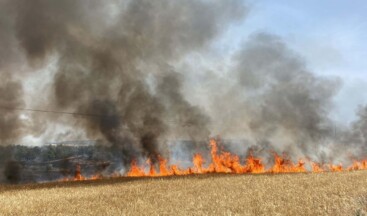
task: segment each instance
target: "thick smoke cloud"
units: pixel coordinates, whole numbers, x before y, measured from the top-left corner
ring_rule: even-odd
[[[170,122],[180,125],[190,125],[181,129],[181,134],[198,139],[205,139],[209,134],[207,127],[210,119],[200,109],[191,105],[184,97],[181,91],[181,76],[171,65],[191,52],[204,48],[231,22],[241,19],[246,13],[246,9],[240,1],[177,1],[161,0],[153,2],[145,0],[129,1],[77,1],[39,0],[31,1],[18,0],[14,1],[5,1],[14,16],[11,30],[25,55],[29,64],[36,68],[45,65],[50,55],[59,55],[58,69],[54,76],[50,97],[47,106],[55,109],[92,114],[93,117],[80,120],[75,124],[84,129],[89,137],[102,138],[122,152],[122,159],[126,163],[137,157],[148,156],[154,160],[163,152],[158,145],[167,136],[175,131],[168,130]],[[9,105],[17,108],[23,96],[13,95],[16,101]],[[14,137],[15,130],[22,127],[9,127],[8,136]],[[5,86],[22,89],[15,84]],[[46,120],[43,125],[53,123]],[[14,89],[15,94],[22,91]]]
[[[367,151],[367,106],[360,106],[356,116],[358,117],[356,121],[352,123],[351,129],[345,131],[342,134],[341,140],[338,144],[334,151],[340,155],[347,154],[346,156],[351,160],[357,160],[364,159],[365,155]],[[342,152],[345,148],[347,146],[346,151]]]
[[[22,123],[17,112],[6,108],[19,107],[23,105],[23,91],[21,82],[15,78],[14,74],[18,68],[16,67],[17,59],[16,41],[12,35],[13,34],[12,21],[13,16],[9,15],[6,11],[10,9],[8,2],[0,1],[0,43],[1,47],[0,52],[0,72],[1,76],[0,83],[0,107],[2,108],[0,111],[0,139],[1,143],[10,144],[14,143],[17,137],[22,134]]]
[[[234,57],[233,76],[233,86],[225,91],[213,101],[224,103],[227,109],[220,105],[212,106],[219,109],[214,113],[226,123],[218,130],[230,133],[237,131],[237,135],[241,135],[254,145],[258,145],[281,152],[285,151],[296,157],[314,155],[325,140],[332,137],[333,125],[328,116],[331,106],[332,96],[336,93],[340,82],[336,79],[319,77],[310,72],[300,57],[288,48],[282,40],[274,35],[263,33],[259,33],[251,36]]]
[[[9,144],[13,144],[16,140],[16,138],[23,134],[23,124],[18,113],[10,108],[15,107],[21,107],[23,104],[22,98],[23,94],[22,87],[21,83],[13,80],[9,75],[3,75],[2,80],[0,84],[0,105],[3,110],[1,111],[0,122],[1,131],[0,132],[0,140],[4,143]]]

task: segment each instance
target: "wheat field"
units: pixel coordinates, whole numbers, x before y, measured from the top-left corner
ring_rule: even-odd
[[[79,182],[59,182],[27,185],[0,186],[0,215],[7,215],[366,215],[367,209],[367,171],[355,171],[354,172],[297,174],[265,175],[210,175],[141,179],[124,178]]]

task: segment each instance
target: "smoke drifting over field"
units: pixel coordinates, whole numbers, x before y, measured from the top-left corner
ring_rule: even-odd
[[[73,119],[72,127],[77,131],[83,131],[90,139],[102,139],[120,152],[122,161],[126,166],[133,158],[149,157],[155,162],[158,155],[168,154],[166,142],[167,138],[190,139],[196,143],[196,148],[202,148],[200,141],[208,139],[213,129],[223,136],[240,135],[252,145],[288,152],[295,156],[317,156],[322,148],[332,142],[345,148],[352,139],[353,145],[366,149],[365,135],[367,120],[365,112],[361,111],[359,119],[349,133],[344,131],[341,139],[333,137],[333,122],[328,116],[331,105],[331,100],[340,85],[338,79],[315,76],[307,67],[300,57],[288,48],[280,38],[267,33],[254,34],[233,57],[232,65],[227,68],[231,82],[218,82],[217,78],[208,76],[208,83],[218,83],[218,85],[209,85],[208,91],[214,94],[205,95],[214,106],[199,106],[188,101],[182,87],[186,74],[177,70],[176,64],[192,54],[208,47],[231,25],[246,18],[249,9],[240,0],[220,1],[193,0],[183,1],[160,0],[156,1],[143,0],[125,1],[111,0],[107,1],[39,0],[0,0],[0,40],[2,47],[0,51],[0,107],[26,107],[25,98],[42,97],[47,98],[33,105],[53,110],[92,114],[88,117]],[[41,117],[28,114],[26,120],[22,119],[19,111],[1,109],[0,124],[0,139],[2,144],[14,143],[26,135],[41,136],[46,129],[60,120],[54,117]],[[41,95],[28,95],[23,89],[22,77],[30,71],[45,67],[52,57],[57,58],[56,70],[47,86],[50,91]],[[217,91],[217,86],[223,90]]]
[[[334,78],[327,78],[319,77],[310,72],[300,57],[287,48],[286,44],[279,38],[271,34],[261,33],[252,36],[238,53],[234,57],[236,63],[232,72],[236,82],[222,97],[226,101],[225,106],[229,105],[236,113],[233,120],[228,119],[228,131],[239,128],[249,134],[248,138],[265,146],[269,146],[280,151],[288,151],[299,156],[304,155],[311,155],[316,153],[319,145],[332,135],[333,125],[328,116],[331,106],[331,100],[339,86],[339,81]],[[217,115],[221,115],[221,110],[217,110]],[[235,119],[239,117],[240,122]],[[231,122],[238,122],[232,125]]]
[[[158,142],[168,131],[168,123],[172,121],[178,124],[189,124],[188,129],[183,128],[181,132],[197,139],[202,139],[209,136],[208,124],[210,118],[198,108],[190,104],[184,97],[181,91],[181,76],[170,64],[181,59],[189,53],[204,47],[231,22],[241,19],[246,13],[247,9],[238,1],[220,2],[197,1],[175,2],[163,0],[154,2],[148,1],[111,1],[107,2],[93,1],[84,2],[66,1],[49,1],[39,0],[31,2],[30,1],[3,1],[2,4],[7,7],[11,23],[4,23],[2,42],[8,44],[7,39],[15,40],[20,44],[18,48],[31,67],[41,67],[46,64],[47,56],[54,54],[59,55],[58,68],[52,82],[52,92],[49,97],[52,102],[52,107],[59,110],[69,110],[80,113],[94,114],[92,118],[81,119],[79,125],[91,136],[102,136],[111,144],[120,148],[126,161],[141,154],[155,158],[158,153]],[[22,107],[21,83],[12,84],[5,80],[7,95],[12,94],[11,101],[7,99],[8,107]],[[6,118],[9,122],[5,122],[9,131],[0,138],[6,141],[5,135],[14,138],[20,128],[19,120]],[[115,15],[109,15],[114,11]],[[14,34],[8,36],[9,32]],[[15,45],[8,48],[13,49]],[[153,88],[149,84],[153,83]]]

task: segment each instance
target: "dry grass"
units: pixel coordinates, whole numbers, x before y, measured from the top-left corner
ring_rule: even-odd
[[[367,209],[367,171],[357,171],[355,172],[308,174],[260,175],[248,175],[192,176],[172,178],[140,179],[141,180],[120,179],[86,182],[53,183],[32,185],[14,186],[0,186],[0,214],[5,215],[366,215]]]

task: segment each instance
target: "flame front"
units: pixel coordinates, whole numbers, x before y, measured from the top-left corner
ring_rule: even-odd
[[[361,170],[367,170],[367,160],[359,161],[354,161],[350,167],[344,168],[342,164],[337,165],[331,164],[321,164],[307,160],[300,159],[297,163],[293,163],[287,156],[281,156],[275,153],[274,154],[274,163],[270,168],[266,169],[264,164],[260,158],[256,158],[251,154],[245,159],[243,165],[241,162],[239,156],[229,152],[225,152],[218,153],[218,147],[216,139],[211,139],[209,144],[211,149],[210,153],[211,159],[210,163],[207,164],[202,155],[198,153],[193,155],[192,162],[193,166],[184,169],[175,164],[169,166],[167,159],[166,159],[158,155],[158,163],[154,164],[150,158],[143,165],[139,165],[137,161],[133,160],[128,171],[125,176],[132,177],[147,177],[170,176],[175,176],[195,174],[220,173],[245,174],[246,173],[252,174],[267,173],[277,174],[278,173],[299,173],[312,172],[316,173],[323,172],[335,172]],[[105,178],[101,175],[96,175],[88,178],[82,175],[80,166],[76,165],[75,173],[73,178],[65,178],[60,181],[72,181],[93,180]],[[121,174],[114,174],[108,177],[121,177]],[[306,170],[306,160],[311,170]]]
[[[325,171],[335,172],[367,169],[367,160],[361,161],[355,161],[352,166],[344,169],[341,163],[340,165],[329,164],[321,165],[321,164],[309,161],[311,169],[309,172],[305,167],[306,163],[302,158],[296,163],[294,163],[284,155],[283,157],[277,154],[274,154],[274,164],[268,169],[266,169],[260,158],[256,158],[252,154],[245,159],[245,163],[242,165],[240,161],[240,156],[227,152],[218,153],[217,141],[215,139],[211,139],[209,144],[211,148],[211,162],[206,166],[204,166],[205,162],[203,156],[200,154],[195,154],[192,160],[193,166],[185,169],[179,168],[179,165],[167,165],[167,160],[159,156],[159,171],[156,171],[153,164],[148,159],[150,169],[148,172],[145,165],[138,166],[135,160],[132,162],[131,167],[127,175],[131,177],[139,177],[148,176],[148,177],[163,176],[196,174],[217,173],[227,173],[240,174],[249,173],[253,174],[264,173],[290,173],[319,172],[327,172]]]

